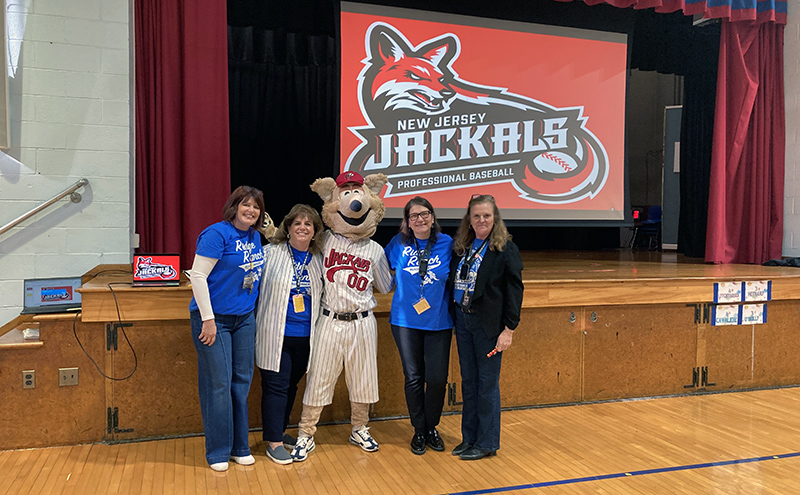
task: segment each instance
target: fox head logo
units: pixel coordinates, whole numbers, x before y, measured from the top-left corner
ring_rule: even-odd
[[[450,86],[448,64],[455,54],[457,43],[451,35],[431,40],[415,50],[411,49],[408,43],[387,26],[377,25],[369,38],[371,58],[369,68],[363,75],[363,80],[372,82],[361,86],[365,96],[362,101],[369,102],[383,111],[399,109],[411,109],[427,115],[436,115],[449,110],[449,101],[456,93]]]
[[[365,38],[366,57],[359,75],[359,105],[368,125],[350,128],[363,142],[349,157],[344,169],[367,173],[381,172],[388,177],[386,197],[416,194],[438,190],[474,186],[478,184],[508,182],[519,191],[522,198],[541,203],[569,203],[592,197],[601,190],[608,176],[608,158],[604,147],[587,128],[582,107],[557,108],[535,99],[511,93],[507,89],[483,85],[461,79],[452,66],[460,54],[460,42],[456,34],[448,33],[432,38],[414,46],[394,27],[384,22],[375,22],[368,29]]]

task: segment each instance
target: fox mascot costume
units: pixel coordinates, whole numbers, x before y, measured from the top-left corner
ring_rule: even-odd
[[[392,275],[382,247],[371,238],[386,209],[378,194],[388,181],[384,174],[372,174],[365,178],[356,172],[347,171],[335,178],[317,179],[310,187],[323,199],[322,218],[329,229],[324,233],[324,291],[321,314],[317,323],[313,353],[310,360],[297,442],[292,451],[292,461],[297,462],[304,461],[315,448],[314,435],[323,408],[332,402],[336,382],[344,367],[351,406],[351,420],[352,430],[349,441],[368,452],[377,451],[379,447],[367,428],[370,404],[378,402],[377,349],[377,324],[372,310],[377,304],[373,294],[373,286],[382,293],[388,293],[392,287]]]

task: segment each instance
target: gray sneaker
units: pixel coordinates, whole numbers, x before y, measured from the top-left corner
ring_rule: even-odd
[[[274,462],[283,465],[292,463],[293,461],[292,457],[286,449],[281,445],[273,449],[267,444],[266,456]]]

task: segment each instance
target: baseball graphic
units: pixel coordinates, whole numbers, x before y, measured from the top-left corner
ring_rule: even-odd
[[[533,164],[537,171],[544,174],[548,174],[559,175],[569,173],[575,170],[577,166],[575,159],[571,156],[562,152],[552,151],[540,154],[533,160]]]

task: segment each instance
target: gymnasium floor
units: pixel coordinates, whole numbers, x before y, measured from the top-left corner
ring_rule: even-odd
[[[323,426],[317,434],[317,448],[305,462],[284,467],[267,460],[259,432],[251,433],[251,443],[257,462],[248,468],[234,465],[225,473],[213,473],[204,461],[202,436],[113,445],[97,444],[0,452],[0,493],[9,494],[429,494],[458,493],[579,494],[800,494],[800,387],[768,390],[636,400],[509,411],[503,411],[501,445],[497,456],[476,461],[460,461],[448,451],[459,442],[460,415],[444,416],[439,429],[449,449],[443,453],[430,451],[418,457],[408,449],[411,431],[407,419],[372,422],[372,431],[381,446],[380,452],[369,454],[348,443],[349,425]]]

